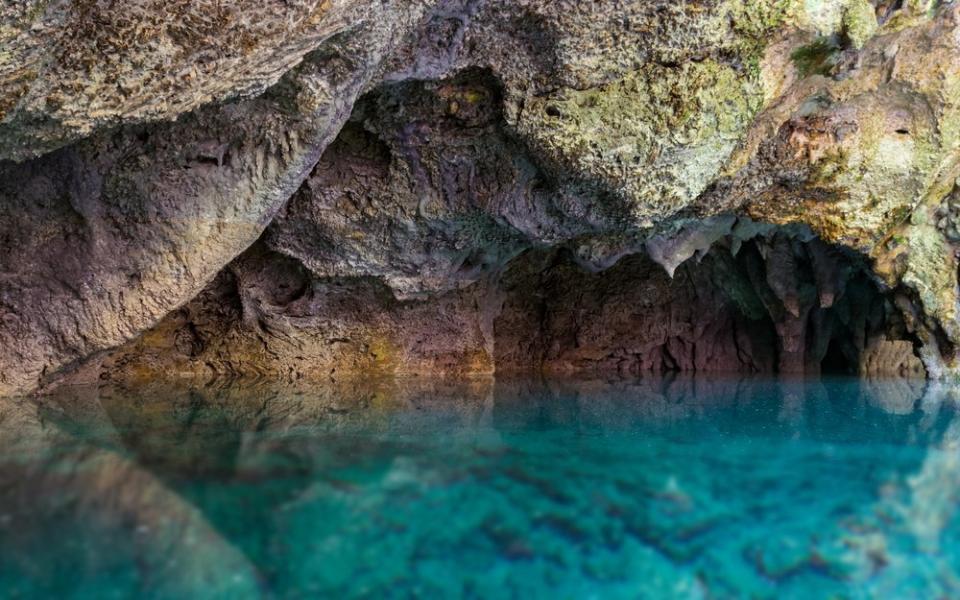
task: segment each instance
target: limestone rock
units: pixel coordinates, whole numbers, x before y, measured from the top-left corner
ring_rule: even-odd
[[[680,371],[706,373],[857,372],[905,374],[901,364],[915,370],[919,363],[902,356],[897,364],[877,358],[879,349],[892,345],[912,355],[912,344],[890,298],[869,281],[866,266],[855,255],[776,232],[742,241],[736,257],[728,249],[732,234],[719,242],[699,260],[682,264],[672,278],[643,252],[627,256],[600,273],[584,270],[569,250],[530,250],[512,259],[500,278],[479,280],[461,289],[401,300],[376,277],[319,277],[297,260],[271,250],[262,241],[231,264],[203,293],[144,335],[110,354],[100,367],[101,378],[124,385],[148,383],[157,379],[213,380],[346,381],[366,376],[523,374],[541,372],[567,375],[632,377]]]
[[[60,370],[132,338],[201,291],[225,264],[253,243],[282,204],[296,190],[349,115],[353,102],[368,82],[369,73],[405,32],[417,14],[387,7],[376,28],[365,27],[330,42],[262,97],[198,110],[173,123],[124,128],[100,134],[24,164],[0,163],[0,347],[0,395],[30,390],[56,376]]]
[[[480,373],[522,367],[563,372],[725,368],[748,371],[917,370],[916,361],[888,356],[889,347],[918,354],[931,376],[960,372],[955,202],[960,158],[960,7],[938,2],[875,3],[865,0],[701,0],[694,1],[452,0],[136,1],[124,10],[105,0],[30,0],[0,11],[0,149],[0,172],[0,394],[31,392],[101,360],[120,379],[182,371],[191,375],[297,377],[340,371]]]
[[[306,0],[289,1],[151,0],[119,4],[97,0],[56,1],[32,0],[7,5],[0,14],[0,43],[4,48],[0,58],[0,158],[27,159],[103,129],[129,123],[169,120],[213,102],[258,96],[332,36],[349,34],[368,13],[358,1]]]
[[[922,377],[926,374],[921,361],[914,353],[912,344],[908,341],[879,340],[868,345],[861,359],[860,374],[869,377],[894,375],[904,377]]]

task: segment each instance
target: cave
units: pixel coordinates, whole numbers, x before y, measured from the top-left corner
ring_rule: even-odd
[[[16,0],[0,11],[0,595],[18,598],[749,598],[960,598],[960,73],[960,2],[941,0],[55,0]]]
[[[173,125],[142,124],[98,141],[68,146],[22,164],[4,163],[0,187],[5,279],[0,330],[11,366],[0,369],[0,386],[32,392],[90,378],[118,382],[176,374],[216,380],[265,376],[289,379],[382,375],[542,374],[635,377],[668,373],[942,376],[952,370],[957,262],[950,241],[957,214],[954,190],[912,231],[903,207],[888,207],[870,221],[897,220],[896,229],[874,233],[837,228],[849,215],[833,215],[845,193],[805,185],[810,161],[826,151],[821,135],[840,143],[849,111],[818,120],[796,117],[763,134],[741,175],[700,181],[681,159],[707,150],[651,136],[645,128],[619,130],[609,111],[638,110],[628,95],[652,83],[636,74],[619,84],[518,102],[508,77],[490,66],[472,65],[436,77],[391,77],[363,90],[327,134],[328,142],[275,195],[260,191],[252,197],[272,205],[231,207],[228,193],[248,169],[274,168],[298,135],[262,146],[235,140],[222,129],[241,109],[214,118],[192,113]],[[900,106],[885,120],[894,144],[921,134]],[[707,103],[688,114],[699,115],[687,133],[695,140],[724,108]],[[279,102],[275,126],[287,127],[286,84],[271,89],[262,101]],[[596,133],[635,140],[616,148]],[[55,238],[32,233],[52,227],[63,233]]]
[[[593,273],[578,267],[571,257],[560,252],[551,257],[523,257],[506,273],[504,287],[507,298],[498,320],[496,367],[510,372],[518,367],[557,373],[615,373],[631,377],[668,372],[716,372],[827,375],[875,375],[923,369],[912,350],[885,365],[866,359],[886,343],[912,347],[916,344],[896,306],[894,292],[882,288],[863,257],[798,232],[773,229],[766,235],[734,243],[733,238],[720,239],[705,251],[681,264],[671,277],[646,254],[627,256],[607,270]],[[550,265],[532,275],[524,264]]]
[[[743,239],[735,226],[668,272],[646,251],[628,254],[604,269],[591,268],[568,248],[527,249],[509,260],[500,272],[456,289],[421,298],[401,298],[375,278],[319,278],[297,259],[271,249],[261,242],[241,257],[197,299],[167,318],[151,333],[109,355],[100,368],[101,376],[116,383],[172,371],[205,378],[240,379],[267,375],[283,379],[343,378],[369,372],[385,375],[417,374],[610,377],[635,378],[680,374],[917,376],[925,371],[914,349],[919,344],[897,304],[897,290],[884,289],[862,255],[824,243],[803,228],[759,227],[763,232]]]
[[[829,343],[826,352],[820,362],[820,372],[824,375],[856,375],[858,372],[858,363],[857,356],[852,356],[848,349],[844,347],[846,345],[839,340],[832,338]]]

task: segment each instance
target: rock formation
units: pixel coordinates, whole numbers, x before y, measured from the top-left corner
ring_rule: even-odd
[[[536,372],[635,375],[661,371],[818,372],[950,376],[960,371],[957,279],[960,236],[960,6],[936,0],[699,0],[682,4],[661,1],[447,0],[145,1],[122,7],[106,0],[32,0],[0,9],[0,395],[27,393],[88,377],[127,381],[172,377],[328,378],[362,374]]]

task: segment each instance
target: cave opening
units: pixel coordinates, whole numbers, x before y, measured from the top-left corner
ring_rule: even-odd
[[[512,263],[503,280],[506,300],[496,322],[496,370],[576,374],[587,372],[636,376],[683,372],[735,372],[747,374],[863,375],[918,373],[924,371],[913,347],[917,344],[896,303],[896,290],[884,289],[872,272],[868,259],[854,252],[825,243],[808,231],[769,227],[762,234],[740,239],[733,235],[724,236],[690,255],[671,276],[647,252],[626,256],[608,269],[594,272],[579,265],[572,251],[530,251]]]
[[[820,371],[822,375],[856,375],[858,372],[858,356],[852,356],[845,346],[838,339],[834,338],[829,341],[827,350],[820,362]]]

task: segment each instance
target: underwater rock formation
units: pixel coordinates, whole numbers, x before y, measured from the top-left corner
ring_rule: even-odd
[[[0,12],[0,395],[29,393],[66,380],[213,377],[327,378],[359,374],[537,372],[636,375],[669,370],[953,376],[958,370],[957,216],[960,199],[960,6],[935,0],[884,3],[865,0],[703,0],[682,4],[633,0],[591,3],[544,0],[299,0],[295,2],[143,2],[128,10],[96,0],[29,1]]]

